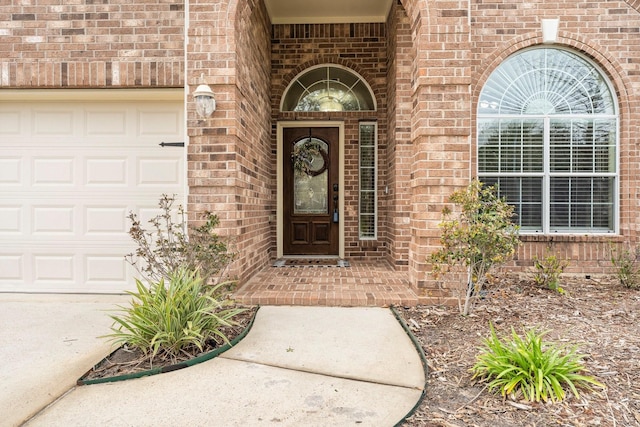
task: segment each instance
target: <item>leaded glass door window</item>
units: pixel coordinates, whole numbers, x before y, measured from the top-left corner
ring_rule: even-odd
[[[328,144],[317,138],[310,137],[302,139],[294,144],[292,156],[294,162],[293,191],[293,206],[294,214],[326,214],[329,208],[328,193],[328,170],[329,162],[328,153],[329,149]]]

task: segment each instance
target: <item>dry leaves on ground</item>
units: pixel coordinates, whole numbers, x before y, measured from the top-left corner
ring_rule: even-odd
[[[538,426],[640,426],[640,292],[623,288],[612,280],[564,279],[562,285],[567,293],[562,295],[555,291],[539,288],[527,281],[505,276],[488,287],[486,297],[478,302],[472,314],[465,318],[459,314],[457,307],[421,306],[399,310],[423,347],[429,367],[426,397],[414,414],[405,421],[405,426],[489,426],[493,427]],[[488,336],[491,321],[501,336],[509,333],[512,326],[520,335],[524,329],[536,328],[550,331],[545,340],[578,346],[590,375],[594,376],[607,386],[606,391],[580,392],[580,398],[569,396],[565,401],[555,404],[505,400],[498,394],[489,393],[484,384],[472,382],[470,371],[483,339]]]

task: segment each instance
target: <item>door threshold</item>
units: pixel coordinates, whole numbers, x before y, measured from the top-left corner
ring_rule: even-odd
[[[284,255],[279,259],[332,259],[339,259],[341,258],[337,255]]]
[[[274,267],[350,267],[349,262],[338,257],[301,257],[297,256],[295,257],[284,257],[277,260],[271,265]]]

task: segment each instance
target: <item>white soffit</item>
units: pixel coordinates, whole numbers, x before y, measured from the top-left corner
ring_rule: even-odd
[[[319,1],[297,0],[264,0],[272,24],[329,23],[385,22],[393,0],[325,0]]]

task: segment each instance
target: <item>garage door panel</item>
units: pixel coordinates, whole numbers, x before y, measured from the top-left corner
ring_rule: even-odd
[[[23,120],[22,118],[23,112],[19,109],[14,109],[9,107],[0,109],[0,135],[6,136],[15,135],[20,135],[21,133]]]
[[[126,262],[124,255],[134,250],[134,245],[112,245],[92,246],[77,246],[59,245],[54,247],[43,245],[21,248],[21,253],[0,251],[0,290],[14,292],[67,292],[118,293],[135,287],[134,278],[139,276],[133,267]]]
[[[5,205],[0,207],[0,234],[14,235],[22,233],[22,225],[23,211],[22,206],[18,205]]]
[[[182,102],[109,102],[70,102],[21,104],[0,102],[0,254],[0,292],[120,292],[134,288],[135,269],[126,263],[124,256],[135,250],[135,244],[127,233],[131,225],[127,217],[131,211],[138,215],[146,228],[150,227],[147,221],[159,214],[158,201],[163,194],[174,195],[182,202],[185,179],[185,149],[180,147],[162,148],[158,143],[184,141]]]
[[[160,135],[165,136],[172,136],[176,138],[181,138],[182,132],[181,115],[175,111],[154,109],[156,110],[139,110],[138,114],[139,132],[139,136],[148,136],[155,137]]]
[[[178,185],[182,174],[182,163],[176,159],[155,157],[153,158],[143,158],[138,158],[138,186]]]
[[[9,157],[7,158],[0,158],[0,185],[5,186],[13,186],[20,185],[21,179],[22,162],[20,158],[14,158]]]
[[[116,135],[127,135],[127,113],[120,110],[112,110],[102,111],[90,110],[86,112],[85,120],[86,132],[86,136],[107,136],[112,137]]]
[[[87,206],[85,212],[85,236],[98,238],[107,235],[116,235],[116,237],[121,238],[127,233],[128,227],[126,218],[128,211],[126,206],[116,207],[110,205],[108,206]]]
[[[33,111],[33,117],[31,126],[34,136],[54,136],[58,137],[66,135],[71,136],[78,133],[78,129],[74,129],[74,126],[77,126],[77,120],[74,120],[74,111],[70,109],[65,109],[60,106],[53,111],[49,109],[43,110],[38,109]]]
[[[6,280],[17,280],[23,277],[23,257],[24,257],[22,253],[9,253],[5,254],[0,254],[0,270],[2,277]]]
[[[40,185],[50,186],[61,185],[66,186],[74,184],[75,159],[72,157],[37,157],[33,159],[33,174],[32,183],[37,186]]]
[[[94,255],[86,255],[86,273],[85,282],[90,285],[96,285],[101,287],[108,286],[118,283],[125,288],[127,287],[127,266],[125,261],[122,256],[112,255]]]
[[[123,201],[121,196],[115,195],[107,199],[100,197],[94,197],[80,204],[70,197],[66,203],[55,197],[44,200],[9,199],[0,203],[0,243],[14,240],[39,242],[50,240],[54,243],[69,245],[75,241],[88,240],[95,242],[106,242],[113,241],[129,243],[128,231],[131,225],[128,216],[132,212],[140,217],[145,228],[150,219],[162,213],[158,207],[158,201],[163,193],[159,191],[151,196],[143,194]]]
[[[39,237],[44,235],[49,236],[53,234],[63,234],[72,235],[77,234],[74,228],[77,223],[76,206],[72,204],[66,205],[35,205],[32,209],[32,236]]]
[[[61,149],[39,148],[12,150],[12,152],[22,154],[22,158],[0,158],[0,191],[20,193],[38,191],[47,192],[69,192],[75,194],[79,192],[116,192],[121,195],[124,190],[145,192],[144,187],[163,185],[167,192],[183,192],[185,170],[184,166],[184,148],[165,149],[155,146],[151,149],[142,150],[133,148],[117,150],[118,154],[114,155],[112,150],[83,149],[79,155],[77,149]]]
[[[106,157],[93,157],[85,159],[85,179],[84,181],[86,186],[126,186],[128,178],[128,162],[126,157]]]
[[[24,144],[37,144],[55,141],[60,144],[91,146],[102,146],[105,142],[113,146],[130,144],[132,137],[137,138],[137,144],[157,144],[156,139],[160,137],[182,141],[184,136],[182,106],[175,102],[119,103],[81,102],[40,102],[36,105],[27,103],[4,103],[0,105],[0,136],[18,136]]]
[[[76,276],[74,273],[75,255],[70,253],[55,255],[45,254],[38,254],[34,255],[34,281],[36,285],[40,283],[53,282],[59,283],[64,282],[70,284],[74,283]]]

